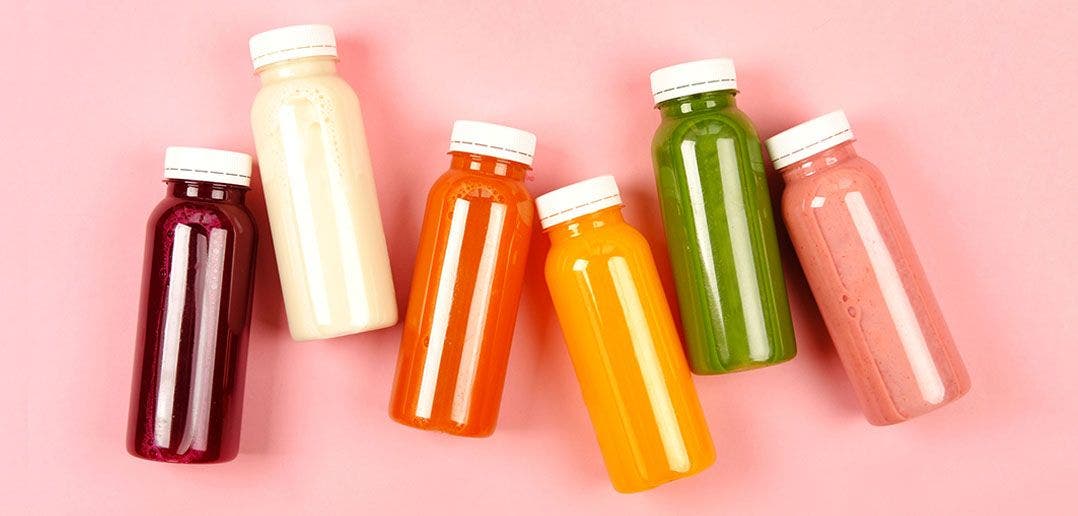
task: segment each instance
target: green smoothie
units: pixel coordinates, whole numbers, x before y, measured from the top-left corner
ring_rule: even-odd
[[[736,107],[733,66],[730,60],[716,59],[667,67],[652,74],[652,88],[663,119],[654,137],[652,150],[662,213],[690,365],[696,374],[720,374],[780,363],[795,357],[796,349],[759,140],[750,120]]]

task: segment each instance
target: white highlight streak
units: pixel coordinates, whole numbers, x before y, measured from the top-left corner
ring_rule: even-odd
[[[921,393],[925,400],[933,404],[938,404],[944,400],[945,390],[942,379],[930,353],[917,318],[891,255],[861,193],[856,191],[845,194],[845,201],[850,215],[868,255],[874,273],[904,349]]]
[[[220,305],[221,301],[227,231],[219,228],[210,230],[208,252],[199,247],[199,269],[196,280],[196,291],[201,290],[201,301],[196,307],[198,324],[194,338],[193,360],[194,368],[192,377],[188,414],[183,437],[176,453],[184,453],[190,448],[200,451],[206,451],[208,443],[212,394],[217,347],[218,325],[221,315]]]
[[[433,315],[432,327],[427,348],[416,409],[416,417],[429,419],[432,412],[435,392],[446,335],[458,271],[460,254],[464,237],[464,232],[470,203],[463,199],[456,199],[447,240],[447,247],[441,268]]]
[[[617,296],[622,306],[636,359],[640,367],[642,376],[661,439],[668,464],[673,471],[686,472],[691,466],[686,447],[661,367],[637,288],[625,258],[620,256],[611,257],[608,264]]]
[[[712,313],[712,318],[722,321],[721,301],[716,297],[719,290],[712,245],[708,225],[707,215],[704,209],[704,204],[701,179],[695,151],[695,141],[684,141],[681,145],[682,159],[685,166],[688,192],[692,210],[693,226],[699,245],[702,264],[707,284],[708,308]]]
[[[716,143],[723,190],[723,199],[729,232],[738,287],[744,315],[750,358],[756,361],[767,360],[771,355],[766,328],[758,280],[755,267],[753,252],[736,153],[734,141],[730,139],[719,139]]]
[[[180,224],[175,227],[170,265],[161,354],[161,362],[158,374],[158,387],[155,413],[154,444],[159,447],[168,448],[171,441],[171,431],[175,398],[177,369],[184,306],[185,308],[191,226]]]
[[[323,170],[328,174],[329,189],[336,225],[339,251],[342,255],[342,270],[349,307],[351,323],[358,327],[366,327],[370,325],[372,317],[368,292],[364,288],[366,265],[361,259],[359,251],[359,243],[348,198],[346,194],[347,189],[342,179],[342,175],[347,173],[336,159],[331,170],[328,158],[332,156],[325,151],[333,148],[334,144],[327,133],[320,127]]]
[[[298,235],[303,262],[306,273],[305,278],[317,325],[325,325],[330,323],[330,310],[326,288],[322,262],[316,234],[317,228],[315,221],[307,177],[308,172],[304,158],[305,145],[301,147],[299,143],[287,144],[283,146],[294,214],[297,223],[295,228]],[[299,123],[294,106],[286,105],[279,111],[281,138],[283,142],[303,142],[299,130]]]
[[[451,419],[460,424],[465,424],[470,407],[482,340],[486,326],[494,274],[494,268],[499,252],[506,211],[506,205],[502,203],[492,203],[484,245],[480,260],[468,316],[467,325],[462,347],[462,355],[459,367],[451,415]]]

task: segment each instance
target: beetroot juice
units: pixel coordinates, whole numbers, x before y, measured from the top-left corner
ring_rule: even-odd
[[[165,462],[188,463],[225,462],[235,457],[238,451],[248,328],[257,235],[254,222],[244,202],[251,175],[251,158],[247,154],[199,148],[171,147],[166,150],[165,175],[169,195],[156,207],[149,221],[127,444],[129,452],[138,457]]]

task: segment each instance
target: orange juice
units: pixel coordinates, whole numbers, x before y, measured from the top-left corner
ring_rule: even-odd
[[[553,242],[545,264],[545,276],[611,481],[618,492],[644,491],[666,482],[697,473],[714,462],[715,450],[647,240],[622,218],[620,193],[612,176],[598,176],[540,196],[536,202],[542,226]]]

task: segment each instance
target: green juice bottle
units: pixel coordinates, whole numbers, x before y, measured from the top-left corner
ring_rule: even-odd
[[[735,106],[736,82],[732,59],[710,59],[666,67],[651,73],[651,89],[662,119],[654,137],[652,150],[662,214],[691,369],[698,374],[722,374],[780,363],[795,357],[796,349],[759,140],[750,120]]]

